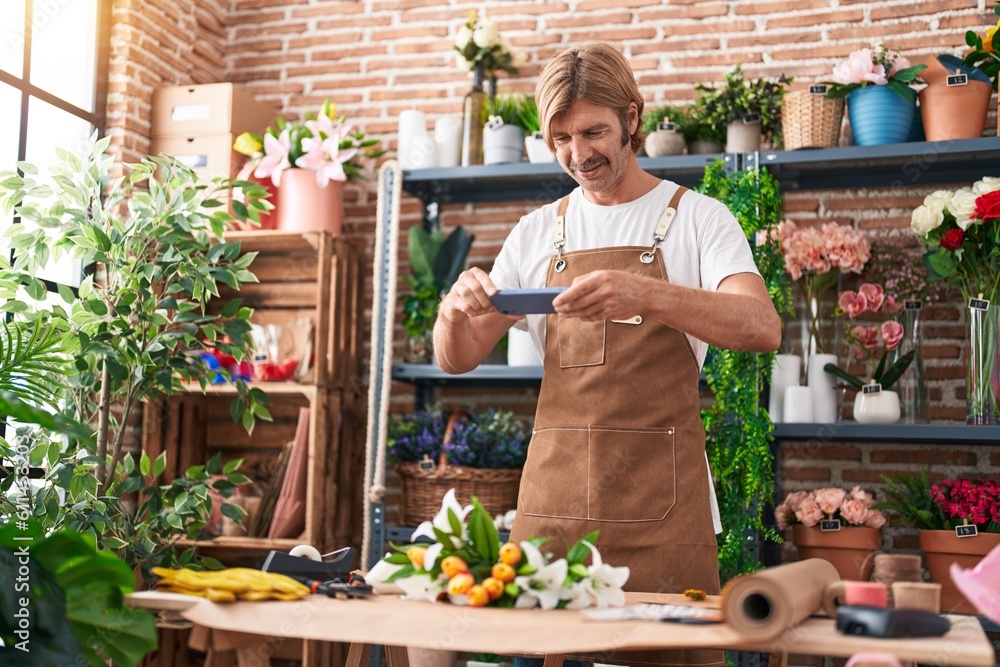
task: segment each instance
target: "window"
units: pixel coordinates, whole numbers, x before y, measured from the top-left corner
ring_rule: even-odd
[[[0,170],[11,170],[19,159],[33,162],[43,170],[55,160],[55,147],[62,147],[81,154],[94,130],[104,131],[111,20],[111,0],[4,0],[4,29],[0,35]],[[73,287],[79,286],[83,269],[78,262],[53,262],[40,276],[46,280],[49,291],[55,292],[59,283]],[[0,217],[0,236],[17,219]],[[0,252],[10,252],[0,241]],[[4,425],[0,420],[0,436],[4,435]]]

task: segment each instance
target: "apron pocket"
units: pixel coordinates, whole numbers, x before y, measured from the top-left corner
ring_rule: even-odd
[[[621,522],[658,521],[665,519],[676,500],[675,428],[634,428],[595,425],[590,427],[589,470],[589,518],[593,520]]]
[[[576,318],[555,317],[556,322],[560,359],[561,368],[601,365],[605,362],[605,352],[606,321],[589,322]]]
[[[581,519],[587,519],[587,498],[588,428],[566,428],[556,427],[537,430],[530,441],[519,493],[519,505],[526,515]]]

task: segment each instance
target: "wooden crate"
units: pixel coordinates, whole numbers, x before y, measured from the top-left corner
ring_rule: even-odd
[[[227,233],[226,241],[240,241],[243,252],[258,252],[250,268],[261,282],[244,285],[238,292],[220,285],[221,303],[238,296],[255,311],[251,320],[256,324],[286,324],[307,316],[314,324],[315,369],[309,383],[319,386],[346,389],[358,386],[361,325],[361,254],[357,247],[346,241],[324,232],[295,233],[263,230]]]

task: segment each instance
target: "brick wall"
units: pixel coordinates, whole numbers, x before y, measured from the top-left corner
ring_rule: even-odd
[[[744,63],[748,76],[794,75],[796,89],[828,77],[835,63],[855,48],[883,40],[915,61],[940,52],[962,53],[966,29],[980,30],[996,21],[986,0],[800,0],[794,1],[518,0],[490,3],[453,0],[225,0],[166,2],[117,0],[115,14],[109,130],[130,159],[147,147],[150,92],[157,85],[231,80],[295,117],[328,97],[358,126],[383,140],[393,158],[398,113],[406,108],[421,108],[432,122],[441,115],[458,114],[470,79],[455,66],[452,39],[468,10],[486,8],[512,46],[529,54],[520,76],[501,79],[500,91],[530,91],[545,60],[564,47],[601,39],[619,45],[632,63],[640,87],[649,103],[689,101],[696,82],[718,82],[735,63]],[[910,212],[931,189],[917,181],[902,189],[787,193],[786,213],[800,223],[836,221],[854,225],[874,239],[884,233],[906,238]],[[931,309],[926,341],[934,418],[942,421],[964,418],[964,313],[946,304]],[[488,270],[509,228],[530,208],[525,205],[446,206],[441,217],[445,228],[463,224],[478,236],[470,261]],[[850,457],[830,459],[792,447],[785,454],[784,476],[791,488],[821,482],[797,477],[807,468],[830,470],[830,483],[849,482],[849,470],[865,471],[891,446],[850,446]],[[372,247],[375,200],[372,183],[352,183],[347,187],[345,235]],[[535,393],[526,390],[446,391],[447,398],[507,406],[530,415]],[[950,465],[951,456],[970,454],[969,448],[922,448],[920,457],[904,457],[894,466]],[[420,202],[407,196],[403,206],[403,227],[420,223]],[[412,387],[395,386],[393,409],[404,410],[412,406]],[[997,460],[977,453],[966,469],[997,472]],[[994,98],[987,134],[996,127]],[[400,272],[406,272],[405,246],[400,255]]]

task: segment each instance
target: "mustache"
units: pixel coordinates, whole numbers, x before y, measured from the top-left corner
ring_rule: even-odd
[[[588,171],[594,169],[599,166],[607,163],[607,159],[602,156],[595,156],[588,159],[582,163],[570,162],[570,169],[576,171]]]

